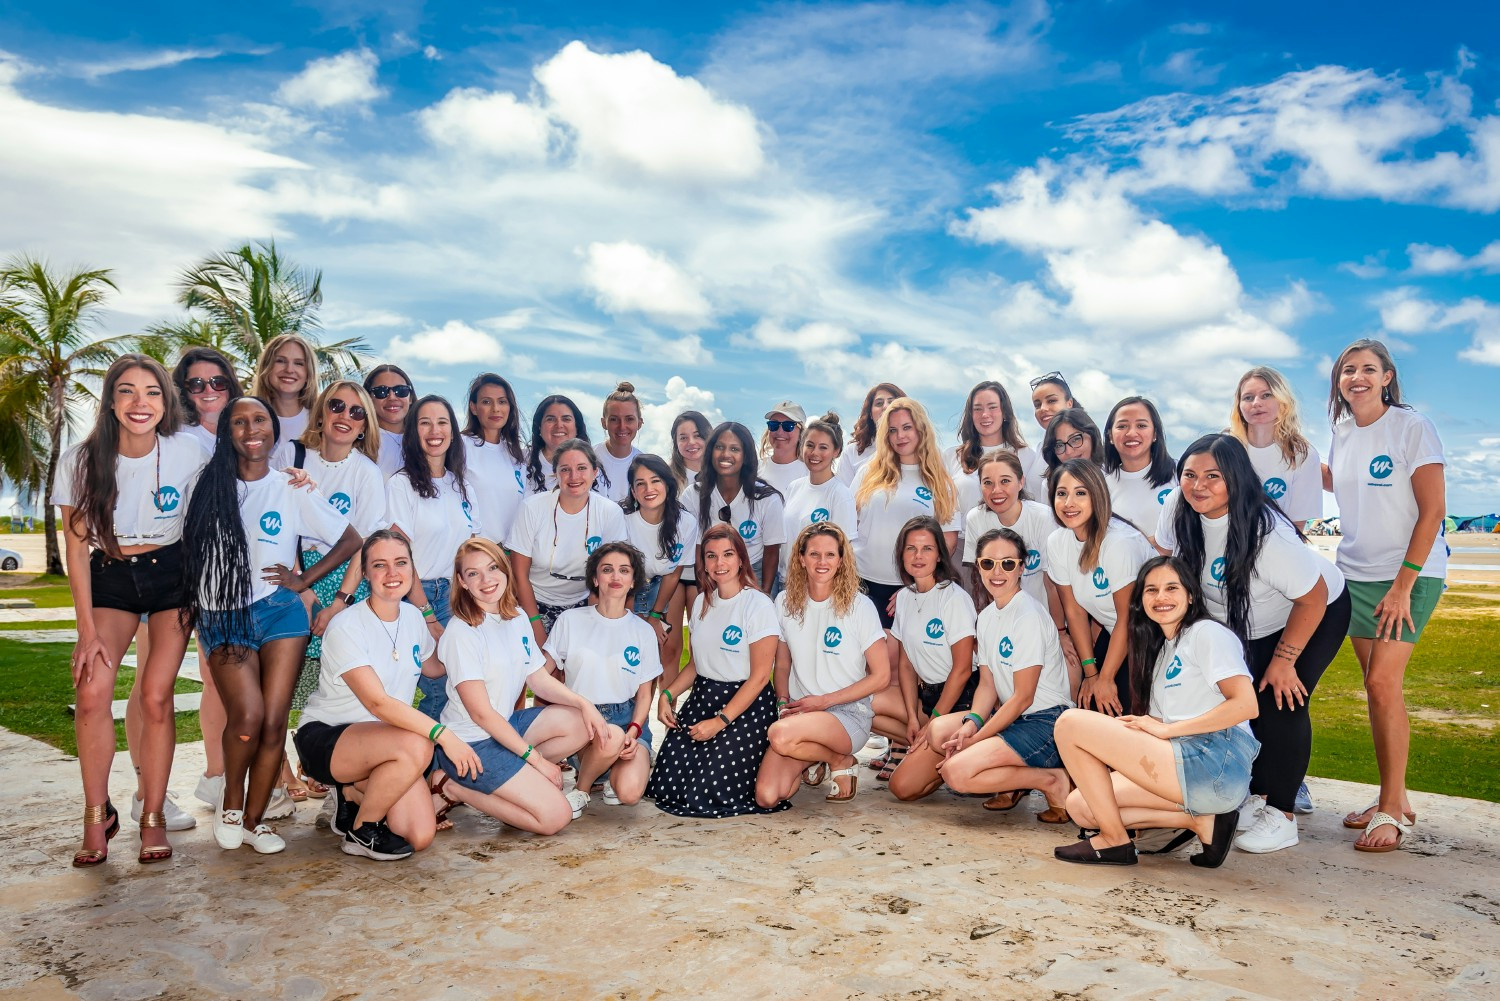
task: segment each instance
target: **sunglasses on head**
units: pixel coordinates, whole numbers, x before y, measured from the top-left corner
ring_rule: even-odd
[[[365,409],[360,405],[346,405],[345,401],[335,398],[327,401],[326,407],[331,414],[342,414],[347,408],[350,419],[357,421],[364,421],[367,417]]]
[[[783,421],[767,420],[766,424],[768,431],[776,431],[778,430],[789,433],[795,431],[799,424],[795,421],[789,420]]]
[[[230,386],[230,380],[225,376],[213,376],[206,380],[198,377],[190,378],[185,381],[185,388],[190,395],[200,395],[211,389],[216,392],[226,392]]]
[[[393,386],[377,386],[368,390],[369,394],[373,399],[383,400],[394,394],[399,399],[405,399],[411,396],[413,392],[411,385],[402,385]]]
[[[991,572],[998,566],[1002,571],[1007,573],[1012,572],[1023,563],[1019,558],[1004,558],[998,559],[983,557],[976,561],[980,570],[984,572]]]
[[[1029,381],[1030,388],[1034,390],[1041,385],[1049,382],[1056,381],[1060,383],[1064,382],[1062,374],[1058,371],[1052,371]]]
[[[1056,454],[1061,455],[1069,449],[1081,447],[1085,439],[1085,435],[1081,432],[1076,432],[1067,438],[1058,440],[1053,444],[1053,449]]]

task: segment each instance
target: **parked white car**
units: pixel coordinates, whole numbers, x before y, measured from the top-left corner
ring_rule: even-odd
[[[8,549],[0,548],[0,570],[12,571],[21,569],[22,562],[20,554],[14,551]]]

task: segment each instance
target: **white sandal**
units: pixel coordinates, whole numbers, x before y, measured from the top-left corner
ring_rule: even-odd
[[[847,802],[855,798],[858,780],[858,767],[857,763],[849,768],[829,771],[828,779],[833,782],[834,788],[832,792],[825,797],[826,801],[838,803]],[[847,794],[839,794],[837,783],[837,777],[848,777],[850,781],[849,789]]]
[[[1378,810],[1379,802],[1378,798],[1373,800],[1363,809],[1346,815],[1342,821],[1344,828],[1356,830],[1364,830],[1368,828],[1368,821],[1362,823],[1357,819]],[[1418,816],[1414,813],[1404,815],[1404,820],[1408,831],[1415,826]]]
[[[1357,840],[1353,847],[1358,851],[1372,853],[1385,853],[1397,850],[1403,847],[1405,838],[1410,832],[1411,826],[1400,821],[1390,815],[1383,812],[1377,812],[1372,817],[1369,823],[1364,830],[1365,836],[1382,826],[1393,826],[1397,832],[1397,838],[1393,844],[1373,846],[1360,844]]]
[[[823,785],[828,780],[828,764],[824,762],[816,762],[805,769],[802,774],[804,784],[815,787]]]

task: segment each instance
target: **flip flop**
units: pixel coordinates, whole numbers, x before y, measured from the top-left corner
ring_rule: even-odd
[[[1403,847],[1405,838],[1410,832],[1410,826],[1383,812],[1377,812],[1371,819],[1368,825],[1364,830],[1364,836],[1383,826],[1393,826],[1397,832],[1396,841],[1388,845],[1380,845],[1374,846],[1362,844],[1357,840],[1354,845],[1355,850],[1370,853],[1386,853],[1398,850]]]
[[[1359,811],[1348,814],[1344,817],[1342,823],[1345,828],[1353,830],[1366,830],[1373,815],[1368,820],[1360,819],[1377,810],[1380,802],[1376,799],[1371,801],[1366,807]],[[1415,826],[1417,819],[1417,814],[1413,812],[1404,815],[1405,822],[1408,829]]]

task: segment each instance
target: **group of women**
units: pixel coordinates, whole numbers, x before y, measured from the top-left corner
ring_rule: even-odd
[[[924,407],[890,382],[868,392],[847,441],[841,420],[783,400],[767,411],[759,443],[748,427],[686,411],[672,421],[670,457],[640,452],[641,404],[627,381],[604,400],[599,449],[577,404],[558,394],[539,402],[523,440],[521,410],[509,381],[490,372],[472,380],[462,417],[443,396],[421,395],[395,364],[321,386],[313,347],[289,334],[268,343],[246,396],[229,361],[208,347],[188,350],[170,374],[150,357],[125,354],[105,374],[96,425],[62,460],[56,485],[80,636],[73,659],[85,808],[80,867],[103,863],[120,820],[108,796],[114,675],[134,638],[140,663],[127,729],[135,763],[142,864],[172,857],[166,833],[195,823],[167,794],[173,747],[172,687],[191,634],[206,665],[203,721],[209,768],[197,791],[213,805],[216,843],[271,854],[286,846],[269,821],[306,796],[334,796],[332,827],[346,853],[389,861],[425,848],[460,805],[537,834],[556,834],[592,804],[653,803],[677,816],[720,817],[785,810],[804,784],[839,804],[857,796],[857,755],[875,735],[888,745],[872,764],[898,801],[917,801],[945,785],[1005,811],[1034,789],[1048,802],[1038,821],[1077,824],[1085,835],[1054,854],[1076,863],[1135,864],[1134,830],[1175,828],[1203,842],[1193,864],[1218,866],[1231,848],[1267,853],[1295,845],[1312,739],[1308,699],[1347,634],[1365,674],[1381,793],[1347,821],[1365,852],[1397,849],[1415,819],[1404,787],[1408,740],[1401,676],[1444,585],[1443,453],[1432,423],[1403,404],[1394,362],[1379,341],[1358,340],[1338,356],[1329,384],[1333,442],[1326,466],[1306,439],[1286,380],[1256,367],[1241,378],[1225,432],[1202,435],[1172,460],[1157,407],[1142,396],[1118,401],[1101,431],[1057,371],[1031,381],[1040,448],[1028,447],[1007,388],[988,380],[969,391],[955,446],[943,446]],[[1320,514],[1322,489],[1337,495],[1344,533],[1336,566],[1308,547],[1299,526]],[[297,769],[284,753],[292,713]]]

